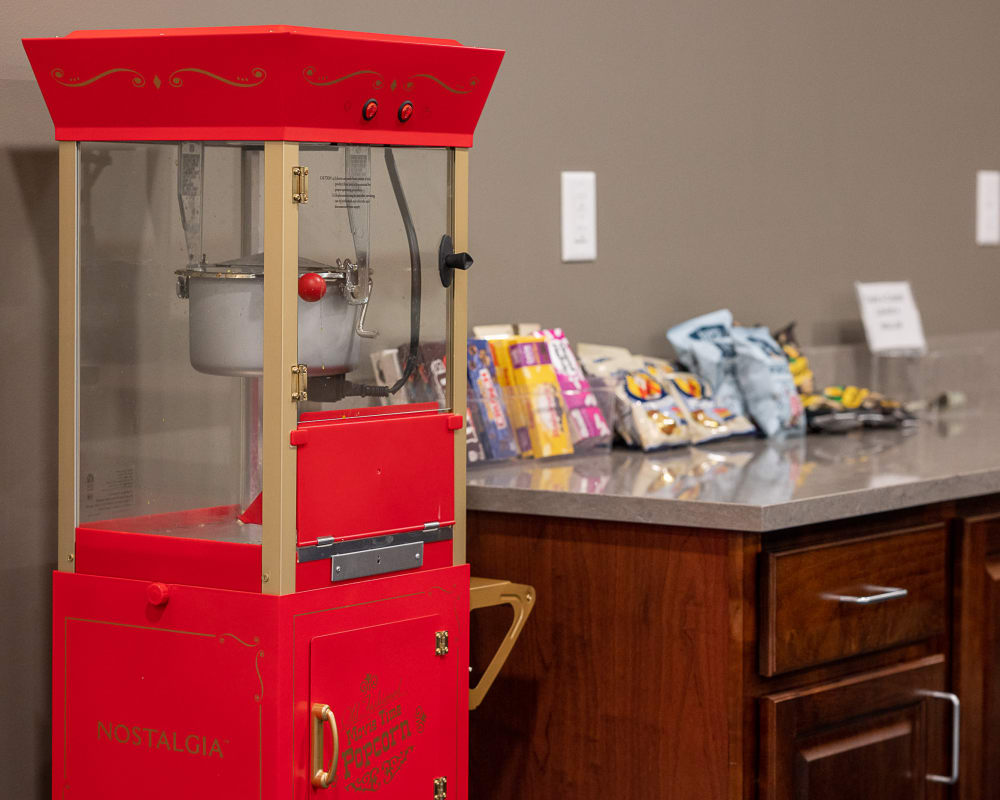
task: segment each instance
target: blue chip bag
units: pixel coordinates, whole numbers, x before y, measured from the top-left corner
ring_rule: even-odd
[[[736,349],[733,334],[733,317],[729,309],[723,309],[688,320],[669,329],[666,335],[682,363],[692,372],[696,373],[714,389],[714,402],[720,407],[724,408],[741,417],[746,415],[745,405],[736,374]]]
[[[805,416],[803,406],[790,370],[788,360],[783,350],[775,341],[767,328],[761,327],[733,327],[732,333],[736,354],[735,363],[737,380],[746,403],[746,409],[761,431],[769,437],[784,433],[803,433],[805,429]]]

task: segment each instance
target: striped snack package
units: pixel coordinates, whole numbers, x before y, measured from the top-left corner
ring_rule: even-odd
[[[601,443],[608,443],[611,435],[611,429],[600,408],[597,398],[575,356],[562,328],[544,329],[540,333],[547,344],[549,356],[565,401],[572,443],[577,452],[587,450]]]

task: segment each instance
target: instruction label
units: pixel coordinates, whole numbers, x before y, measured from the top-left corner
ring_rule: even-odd
[[[365,177],[322,176],[321,180],[333,182],[333,189],[332,193],[336,208],[358,208],[369,205],[375,196],[372,190],[371,178]]]

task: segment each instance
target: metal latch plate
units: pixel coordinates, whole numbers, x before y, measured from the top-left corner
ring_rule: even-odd
[[[424,551],[424,543],[420,541],[378,548],[333,554],[331,561],[331,581],[335,582],[419,567],[423,565]]]
[[[447,779],[444,777],[439,777],[434,779],[434,791],[433,800],[446,800],[447,796]]]

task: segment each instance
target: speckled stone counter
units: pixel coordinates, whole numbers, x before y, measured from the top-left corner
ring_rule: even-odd
[[[470,467],[468,473],[468,509],[475,510],[762,532],[1000,492],[1000,414],[955,413],[924,421],[912,431],[860,431],[845,435],[813,435],[777,442],[746,438],[724,441],[715,445],[646,454],[626,449],[556,461],[527,461]]]

